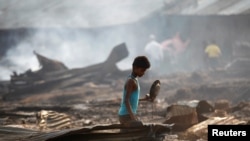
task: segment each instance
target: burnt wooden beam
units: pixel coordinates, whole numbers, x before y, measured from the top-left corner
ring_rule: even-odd
[[[123,59],[128,56],[129,52],[128,53],[127,47],[125,43],[121,43],[114,47],[109,56],[105,61],[97,64],[82,68],[78,68],[66,70],[65,69],[57,71],[48,72],[43,74],[38,74],[39,77],[34,77],[37,76],[34,71],[33,76],[22,77],[18,78],[18,81],[27,81],[27,85],[23,84],[21,85],[15,84],[18,82],[13,79],[13,81],[10,85],[11,90],[9,94],[4,95],[4,100],[12,100],[19,99],[26,95],[32,94],[38,92],[45,91],[49,91],[56,88],[64,88],[83,84],[87,82],[102,83],[109,81],[110,77],[113,77],[110,79],[115,79],[116,73],[118,77],[120,73],[124,73],[118,69],[116,65],[116,63],[117,63]]]

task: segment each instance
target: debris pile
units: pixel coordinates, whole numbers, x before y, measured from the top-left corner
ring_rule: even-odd
[[[38,111],[36,115],[37,121],[37,125],[38,125],[40,130],[60,130],[68,128],[70,128],[72,123],[71,122],[72,118],[71,120],[70,116],[64,113],[60,113],[53,111],[41,110],[39,113]]]
[[[130,72],[126,71],[122,71],[117,68],[116,63],[128,56],[126,45],[123,43],[113,49],[106,61],[85,68],[69,69],[62,63],[53,59],[49,59],[35,52],[41,65],[41,69],[33,72],[29,70],[22,74],[13,73],[11,82],[0,82],[1,101],[0,106],[0,136],[4,134],[3,140],[9,139],[18,140],[22,138],[30,140],[62,140],[70,137],[71,140],[82,138],[89,138],[90,140],[113,139],[147,139],[152,140],[153,134],[159,141],[177,140],[206,140],[207,128],[208,124],[250,124],[250,108],[249,99],[250,81],[245,78],[233,76],[229,77],[227,70],[217,70],[204,72],[178,73],[158,78],[149,78],[141,79],[141,97],[145,96],[148,92],[152,93],[148,90],[154,79],[160,81],[159,85],[161,88],[151,96],[152,102],[141,102],[139,105],[138,117],[143,121],[143,127],[136,127],[137,132],[120,133],[119,130],[127,127],[119,125],[117,114],[121,98],[121,94],[124,83],[124,79]]]
[[[64,88],[81,85],[88,82],[91,82],[99,84],[103,84],[107,83],[110,84],[122,74],[126,73],[126,71],[122,71],[117,68],[116,64],[123,59],[128,56],[128,51],[125,43],[122,43],[114,47],[106,61],[101,63],[90,66],[83,68],[68,69],[64,64],[58,61],[51,59],[45,57],[35,52],[34,52],[38,59],[41,66],[41,70],[35,71],[28,70],[25,72],[18,75],[15,71],[11,77],[10,83],[7,87],[9,91],[4,97],[7,100],[16,99],[21,98],[17,96],[22,96],[41,92],[48,91],[59,88]]]

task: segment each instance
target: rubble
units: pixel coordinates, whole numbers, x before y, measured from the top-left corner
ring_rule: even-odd
[[[33,140],[37,140],[56,141],[60,141],[67,140],[76,141],[80,139],[91,141],[120,140],[129,141],[133,140],[144,141],[159,141],[164,139],[165,138],[165,134],[170,133],[171,129],[171,125],[157,124],[145,124],[141,126],[126,127],[126,126],[119,124],[113,124],[111,125],[99,125],[91,127],[82,128],[78,129],[64,130],[50,133],[40,134],[29,137],[26,139]],[[120,129],[129,129],[129,131],[120,133]]]
[[[166,117],[166,121],[164,121],[164,123],[169,124],[174,123],[172,131],[175,132],[183,131],[196,124],[207,119],[207,118],[202,115],[205,113],[210,113],[214,111],[214,110],[213,106],[208,103],[207,101],[202,100],[200,101],[195,100],[191,101],[180,101],[179,103],[170,105],[167,109]]]
[[[18,75],[15,72],[11,77],[9,88],[9,92],[4,96],[5,100],[14,98],[18,98],[22,93],[22,96],[29,94],[35,93],[43,91],[49,91],[55,88],[65,88],[73,86],[81,85],[88,82],[101,83],[112,83],[113,79],[114,79],[121,74],[126,73],[126,71],[122,71],[117,68],[116,64],[123,59],[128,56],[128,51],[125,43],[122,43],[114,47],[106,61],[98,64],[93,65],[83,68],[68,69],[63,63],[45,57],[35,52],[36,55],[42,67],[40,70],[32,72],[30,69],[22,74]],[[112,73],[112,79],[110,77]]]
[[[72,119],[71,119],[69,115],[63,113],[59,113],[54,111],[41,110],[41,111],[36,113],[37,122],[37,126],[38,124],[40,130],[58,130],[63,129],[70,128],[72,123],[71,122]]]
[[[14,138],[13,135],[15,135],[16,139],[31,140],[33,141],[38,140],[59,140],[66,139],[70,136],[72,140],[74,139],[83,138],[91,136],[92,140],[96,139],[97,140],[102,137],[102,139],[116,139],[123,138],[126,140],[145,137],[145,134],[140,134],[143,132],[131,132],[126,134],[129,138],[124,138],[125,135],[120,133],[118,129],[126,128],[118,124],[118,119],[116,116],[119,105],[119,100],[108,100],[102,101],[91,101],[73,106],[65,107],[48,106],[41,107],[37,106],[32,108],[31,106],[26,107],[18,106],[15,109],[11,108],[1,108],[6,114],[1,114],[0,118],[2,123],[0,130],[0,134],[6,134],[6,128],[11,129],[5,138]],[[190,101],[181,101],[175,104],[172,104],[167,107],[161,107],[166,101],[158,101],[157,108],[158,113],[152,109],[148,109],[145,112],[144,109],[148,107],[148,103],[140,103],[139,115],[146,126],[145,128],[137,127],[145,133],[150,127],[155,125],[155,129],[166,127],[171,127],[171,132],[163,130],[165,134],[159,134],[160,139],[164,141],[171,140],[175,134],[176,135],[175,140],[197,140],[199,139],[206,140],[207,126],[209,124],[247,124],[248,120],[238,113],[236,112],[245,112],[245,117],[250,118],[249,111],[243,109],[250,109],[250,104],[245,102],[228,108],[225,106],[228,110],[228,114],[224,116],[219,116],[216,114],[216,109],[224,109],[217,106],[213,109],[214,106],[205,100],[200,101],[198,100],[194,100]],[[25,130],[31,130],[30,134],[23,133],[25,134],[20,135],[20,130]],[[154,114],[154,123],[151,119],[150,113]],[[224,100],[217,100],[216,105],[221,102],[224,103]],[[202,120],[200,120],[199,115],[206,117]],[[165,111],[166,115],[162,115],[162,111]],[[169,122],[161,122],[164,119]],[[48,121],[43,125],[42,121]],[[37,110],[42,108],[48,110]],[[156,119],[160,117],[162,119]]]
[[[248,42],[237,42],[233,48],[233,54],[234,58],[246,58],[250,59],[250,53],[249,55],[250,49],[250,43]]]
[[[125,42],[116,46],[111,52],[109,57],[104,62],[83,68],[69,69],[61,62],[38,55],[43,65],[54,66],[50,69],[41,68],[41,70],[33,72],[27,71],[22,76],[13,74],[13,78],[12,82],[0,82],[4,88],[0,90],[7,92],[9,85],[13,90],[1,95],[0,112],[0,139],[5,140],[42,140],[46,139],[51,140],[57,140],[65,139],[69,136],[77,140],[79,136],[99,140],[104,138],[129,140],[142,138],[149,129],[157,129],[152,133],[160,136],[158,139],[163,141],[174,140],[206,140],[206,126],[209,124],[249,124],[250,120],[249,90],[250,81],[246,78],[231,76],[224,70],[216,70],[212,72],[204,72],[178,73],[158,78],[147,78],[141,79],[141,97],[148,93],[153,80],[159,80],[161,88],[154,96],[152,102],[143,102],[139,104],[138,116],[143,122],[144,127],[140,127],[138,132],[132,132],[125,134],[120,133],[118,129],[125,128],[118,124],[117,112],[121,98],[121,93],[124,83],[123,78],[130,72],[119,70],[115,64],[124,58],[128,55]],[[164,130],[169,128],[171,124],[171,132]],[[163,127],[164,134],[161,133]]]
[[[187,131],[182,134],[180,138],[184,139],[193,140],[202,139],[207,140],[207,135],[208,131],[207,129],[208,125],[235,125],[246,124],[246,122],[241,120],[239,120],[233,116],[228,116],[224,117],[211,117],[208,119],[193,126],[187,129]]]
[[[250,68],[250,43],[248,42],[238,42],[233,48],[233,58],[232,62],[229,63],[225,68],[230,74],[235,76],[242,77],[248,77],[250,76],[248,72],[249,72]]]
[[[36,72],[33,73],[40,74],[51,72],[58,71],[68,70],[68,67],[61,62],[59,61],[50,59],[41,55],[35,51],[34,52],[34,53],[36,56],[39,62],[41,69],[40,69]]]

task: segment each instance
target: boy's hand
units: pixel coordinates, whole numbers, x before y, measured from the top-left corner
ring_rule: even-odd
[[[153,101],[150,96],[150,94],[146,94],[145,99],[148,101],[152,102]]]
[[[134,127],[143,126],[143,125],[142,121],[138,120],[133,120],[135,121],[131,121],[127,123],[127,126],[130,127]]]
[[[132,120],[137,121],[139,119],[135,116],[133,116]]]
[[[150,94],[146,94],[145,98],[148,100],[150,99]]]
[[[144,98],[139,99],[139,101],[146,101],[153,102],[154,101],[150,96],[149,94],[146,94]]]

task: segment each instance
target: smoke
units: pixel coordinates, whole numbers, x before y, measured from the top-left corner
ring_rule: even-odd
[[[17,46],[8,50],[5,56],[5,60],[11,63],[1,68],[1,79],[8,79],[13,70],[19,72],[17,73],[22,73],[27,70],[30,69],[34,71],[40,69],[39,66],[38,61],[36,57],[32,52],[35,51],[42,55],[43,55],[49,58],[63,62],[67,67],[72,68],[76,68],[83,67],[98,63],[104,61],[108,56],[114,46],[125,41],[119,38],[114,38],[108,39],[106,34],[102,35],[97,38],[88,35],[77,33],[78,31],[71,32],[71,34],[65,29],[61,29],[55,33],[47,34],[43,32],[37,31],[28,38],[19,42]],[[74,39],[70,40],[73,33],[75,35]]]
[[[166,66],[166,68],[162,68],[163,73],[182,71],[193,71],[206,69],[204,61],[203,41],[216,40],[218,45],[221,47],[223,53],[222,58],[222,66],[232,59],[232,49],[235,41],[247,41],[249,36],[249,17],[241,15],[221,16],[169,15],[164,15],[162,9],[165,1],[159,0],[107,0],[103,1],[97,0],[73,0],[35,1],[29,0],[24,4],[19,1],[1,3],[0,12],[0,22],[1,28],[15,29],[20,27],[30,31],[24,35],[20,30],[17,36],[14,30],[9,32],[7,37],[1,35],[1,45],[9,49],[5,56],[0,58],[0,79],[8,79],[11,72],[15,70],[20,73],[28,69],[36,70],[40,68],[33,52],[33,50],[49,58],[63,62],[67,67],[72,68],[83,67],[104,61],[108,56],[113,47],[121,43],[125,42],[129,51],[129,56],[117,64],[119,68],[123,70],[131,67],[131,62],[136,55],[143,55],[143,50],[150,34],[155,34],[159,43],[173,37],[178,31],[182,41],[191,40],[184,53],[179,56],[174,65]],[[8,39],[11,35],[16,35],[11,37],[19,39]]]
[[[0,79],[4,80],[8,80],[13,71],[15,71],[19,74],[24,72],[30,69],[33,71],[40,69],[38,61],[36,57],[33,53],[33,50],[40,54],[48,58],[60,61],[70,68],[70,69],[84,67],[105,61],[108,57],[112,49],[117,45],[124,42],[126,43],[129,53],[128,57],[117,63],[117,67],[122,70],[125,70],[131,68],[131,63],[133,59],[138,53],[138,43],[143,42],[141,37],[136,36],[136,32],[144,29],[144,27],[135,31],[134,28],[131,28],[133,24],[129,24],[127,25],[121,25],[112,27],[108,27],[93,29],[77,29],[65,28],[33,29],[27,29],[28,33],[27,37],[23,38],[14,46],[9,49],[6,53],[4,59],[8,63],[2,63],[4,61],[1,61],[1,67]]]
[[[125,26],[124,25],[118,28],[111,28],[109,27],[121,24],[132,23],[147,15],[162,6],[162,0],[152,1],[148,0],[140,1],[127,0],[123,1],[112,0],[108,0],[104,2],[91,0],[77,1],[63,0],[65,1],[57,1],[49,2],[39,1],[35,3],[31,1],[25,6],[31,11],[27,13],[25,9],[20,9],[17,14],[14,8],[18,5],[18,2],[12,3],[6,3],[3,5],[7,8],[12,9],[12,11],[8,11],[8,16],[3,16],[1,22],[0,21],[2,28],[15,28],[20,27],[28,28],[32,27],[39,28],[36,30],[30,30],[26,38],[18,39],[18,43],[10,48],[5,54],[4,59],[8,63],[4,63],[1,58],[0,75],[0,80],[8,80],[13,71],[21,73],[29,69],[34,71],[40,69],[37,58],[33,53],[34,50],[43,56],[63,62],[68,68],[77,68],[87,66],[105,61],[113,47],[124,42],[127,44],[130,56],[117,64],[121,70],[127,69],[131,67],[131,61],[136,54],[138,43],[141,39],[136,36],[137,31]],[[86,30],[79,30],[82,28],[93,28]],[[107,29],[101,29],[107,25]],[[7,20],[11,18],[12,20]]]
[[[1,28],[31,27],[80,27],[82,28],[99,27],[129,23],[135,22],[144,17],[163,6],[163,0],[107,0],[103,1],[97,0],[56,0],[52,1],[46,0],[38,0],[34,2],[33,0],[27,0],[25,4],[19,1],[9,2],[10,1],[1,2],[0,13],[2,15],[0,23]]]

